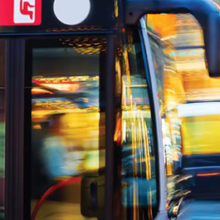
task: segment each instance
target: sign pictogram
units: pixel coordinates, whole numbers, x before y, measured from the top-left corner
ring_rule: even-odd
[[[41,24],[42,16],[42,0],[0,0],[0,26],[32,26],[39,25]]]

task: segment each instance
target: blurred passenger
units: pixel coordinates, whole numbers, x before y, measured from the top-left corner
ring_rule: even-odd
[[[60,113],[49,118],[48,122],[44,122],[40,124],[41,129],[33,129],[32,142],[32,169],[36,171],[32,173],[32,183],[34,184],[32,194],[33,197],[38,199],[54,182],[57,178],[65,176],[72,176],[76,174],[71,168],[67,155],[68,155],[68,151],[64,145],[61,132],[61,120],[62,116]]]
[[[46,175],[50,178],[53,179],[59,177],[66,176],[70,176],[76,174],[71,169],[67,160],[68,154],[68,152],[63,142],[61,131],[61,115],[53,115],[53,116],[50,120],[48,130],[48,135],[44,138],[43,142],[43,146],[41,150],[41,157],[44,164],[45,170]]]

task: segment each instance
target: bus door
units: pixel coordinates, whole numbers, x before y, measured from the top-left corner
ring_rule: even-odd
[[[109,163],[112,158],[114,122],[113,98],[114,78],[114,56],[113,52],[114,48],[112,35],[115,22],[114,9],[114,1],[90,0],[75,1],[49,0],[0,0],[0,126],[0,219],[6,220],[43,219],[83,219],[87,218],[96,219],[102,219],[104,214],[112,219],[111,207],[112,201],[112,170],[113,164]],[[7,79],[6,93],[4,82],[4,74]],[[5,133],[6,133],[6,147],[4,147]],[[7,109],[7,113],[5,117],[5,104]],[[105,196],[105,190],[109,195]]]
[[[111,209],[111,199],[113,192],[108,188],[113,186],[111,174],[108,168],[114,166],[108,162],[112,157],[114,124],[114,107],[113,103],[114,87],[114,55],[110,54],[114,49],[114,43],[112,35],[105,34],[101,35],[72,35],[63,36],[27,37],[19,37],[13,38],[5,37],[0,40],[0,220],[14,219],[18,220],[69,219],[103,219]],[[106,196],[106,191],[111,194]]]
[[[7,161],[8,169],[6,176],[7,182],[6,220],[15,218],[15,212],[20,214],[19,220],[82,219],[118,219],[131,220],[140,218],[148,220],[154,220],[158,214],[159,200],[157,162],[157,150],[151,89],[147,68],[143,51],[143,43],[137,27],[127,30],[117,41],[119,50],[115,50],[116,43],[113,35],[82,35],[78,34],[37,37],[18,37],[14,39],[7,39],[7,51],[8,55],[6,64],[7,90],[6,104],[9,110],[7,116],[8,123],[6,133],[8,138],[6,146],[8,153]]]
[[[144,63],[143,45],[137,28],[125,30],[124,41],[117,51],[116,60],[112,51],[116,52],[112,35],[64,35],[37,37],[29,37],[3,38],[7,52],[2,54],[2,62],[6,58],[6,67],[2,66],[3,71],[2,82],[4,82],[4,74],[7,74],[6,99],[7,114],[6,119],[6,167],[6,197],[1,187],[1,220],[14,219],[18,220],[83,219],[139,219],[154,220],[157,214],[159,202],[158,193],[158,183],[154,118],[151,108],[151,89],[147,69]],[[1,138],[4,143],[4,83],[2,89],[2,128]],[[4,167],[1,166],[1,181],[4,181]],[[5,148],[1,148],[2,156]],[[4,216],[4,206],[6,207]]]
[[[105,195],[106,152],[106,117],[106,106],[108,103],[106,80],[109,73],[106,69],[107,36],[96,36],[78,36],[58,37],[31,39],[26,40],[25,73],[25,143],[28,147],[26,154],[26,175],[30,193],[29,204],[31,215],[31,220],[54,219],[73,219],[82,220],[86,215],[90,219],[103,219],[104,215]]]

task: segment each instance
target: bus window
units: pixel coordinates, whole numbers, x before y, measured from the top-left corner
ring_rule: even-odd
[[[5,152],[5,79],[4,81],[5,73],[4,61],[5,59],[4,54],[5,52],[4,47],[4,43],[1,39],[0,42],[0,220],[4,220],[5,198]]]
[[[45,219],[73,219],[80,220],[85,219],[81,209],[83,199],[90,193],[98,194],[91,198],[90,208],[96,210],[97,207],[104,207],[104,191],[99,189],[103,186],[104,173],[102,175],[105,164],[105,157],[104,134],[105,128],[103,108],[100,107],[100,103],[105,104],[101,98],[101,65],[100,61],[105,53],[105,47],[106,39],[98,37],[90,38],[79,38],[64,38],[45,40],[35,40],[28,42],[27,59],[28,57],[27,68],[32,74],[31,81],[27,82],[27,90],[29,89],[28,83],[31,83],[31,172],[31,204],[32,220],[36,219],[40,220]],[[86,186],[86,179],[90,176],[99,176],[100,181],[96,183],[89,189],[89,184]],[[91,219],[95,219],[91,214]],[[86,190],[87,194],[83,194]]]
[[[185,178],[178,178],[183,176],[183,159],[186,151],[190,152],[195,149],[195,139],[201,139],[200,135],[205,136],[197,127],[199,123],[195,120],[191,118],[196,110],[192,108],[190,114],[191,121],[181,117],[179,110],[181,106],[187,107],[190,103],[204,101],[212,99],[208,91],[207,87],[217,87],[219,84],[216,79],[210,79],[206,68],[203,48],[204,44],[203,40],[201,27],[193,16],[188,14],[158,14],[147,16],[147,27],[150,43],[159,97],[160,107],[160,113],[162,120],[163,142],[166,166],[167,182],[167,197],[168,201],[173,198],[174,194],[182,189],[191,191],[192,187],[188,188],[190,180],[192,182],[192,175],[188,176],[188,181],[184,182]],[[188,148],[184,150],[184,143]],[[201,140],[200,144],[205,143]],[[210,138],[205,140],[209,142]],[[181,188],[178,187],[182,184]]]
[[[152,116],[151,111],[149,97],[149,89],[146,77],[146,72],[138,33],[134,32],[127,34],[128,42],[124,50],[122,57],[122,111],[121,124],[122,132],[121,137],[122,173],[122,203],[124,219],[147,219],[152,220],[157,212],[157,182],[155,152],[155,144],[153,134]]]

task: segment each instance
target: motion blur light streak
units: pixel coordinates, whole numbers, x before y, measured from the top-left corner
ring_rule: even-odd
[[[178,116],[181,117],[191,117],[207,115],[219,115],[220,113],[220,103],[218,102],[209,102],[205,103],[196,103],[182,104],[178,105]]]
[[[205,173],[201,174],[201,173],[196,175],[199,177],[203,177],[212,176],[216,176],[220,175],[220,173]]]
[[[214,201],[219,200],[220,196],[219,183],[220,185],[220,147],[219,149],[220,138],[219,134],[220,128],[220,78],[210,78],[207,72],[204,47],[203,33],[198,23],[193,16],[186,14],[175,15],[165,14],[161,15],[147,15],[147,24],[152,53],[154,62],[155,74],[157,81],[157,86],[159,97],[160,113],[162,120],[163,140],[165,159],[166,157],[167,191],[167,203],[176,199],[182,193],[186,191],[190,192],[184,203],[181,207],[181,213],[177,219],[183,220],[207,218],[205,219],[220,219],[219,212],[219,202],[215,204]],[[208,207],[214,208],[212,213],[208,210],[204,214],[194,210],[206,210],[205,205],[214,204]],[[194,198],[196,202],[192,204],[188,198]],[[198,203],[197,199],[202,202]]]
[[[46,94],[53,94],[53,92],[40,88],[34,87],[36,88],[32,88],[32,95]]]
[[[150,220],[153,219],[154,211],[157,201],[156,197],[157,191],[156,187],[155,156],[155,151],[153,137],[150,104],[148,95],[148,87],[144,68],[143,57],[141,57],[140,43],[135,40],[137,36],[131,32],[128,37],[128,44],[123,48],[122,57],[122,119],[121,124],[122,132],[121,130],[122,140],[121,146],[122,152],[122,184],[125,185],[122,190],[122,203],[125,215],[124,219],[131,216],[135,219],[146,218]],[[117,133],[116,129],[115,136]]]
[[[77,91],[78,89],[79,91],[79,84],[74,83],[72,84],[66,83],[60,84],[56,83],[58,84],[42,84],[38,85],[43,87],[57,90],[68,93],[73,93]]]

